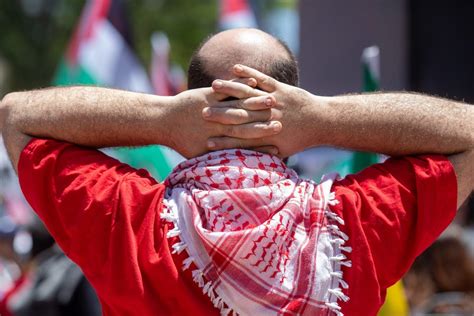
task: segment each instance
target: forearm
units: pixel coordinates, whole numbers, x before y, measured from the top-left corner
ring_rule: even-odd
[[[328,145],[358,150],[383,153],[389,155],[400,155],[429,153],[450,154],[463,152],[473,148],[474,138],[474,108],[470,105],[449,100],[417,94],[405,93],[377,93],[371,94],[354,95],[331,97],[315,97],[314,104],[324,104],[324,115],[318,108],[315,114],[324,117],[322,124],[314,123],[317,130],[318,141]]]
[[[3,111],[5,116],[4,129],[8,129],[10,134],[16,132],[35,137],[42,137],[62,140],[82,145],[97,147],[131,145],[139,145],[163,142],[166,137],[160,129],[160,117],[165,113],[165,109],[168,98],[111,89],[84,86],[80,87],[54,88],[24,92],[18,92],[7,95],[2,102]]]
[[[235,75],[241,78],[254,78],[257,82],[257,87],[272,94],[276,101],[276,105],[272,110],[272,119],[281,121],[283,128],[281,133],[270,139],[261,140],[277,146],[281,157],[286,157],[309,147],[328,145],[350,149],[383,153],[389,155],[401,155],[431,153],[437,153],[447,155],[469,151],[474,147],[474,110],[473,106],[444,99],[409,93],[383,93],[328,97],[315,96],[304,90],[284,84],[254,69],[241,65],[236,65],[233,69]],[[247,145],[227,139],[213,139],[214,148],[230,148],[236,145]],[[217,90],[226,93],[234,89],[230,83],[226,83]],[[225,121],[223,117],[211,114],[206,120],[220,122]],[[226,117],[227,121],[232,116],[229,112]]]
[[[278,132],[269,120],[272,111],[265,104],[266,94],[262,91],[251,89],[240,83],[233,83],[247,88],[245,92],[231,93],[216,93],[210,88],[189,90],[172,97],[163,97],[95,87],[80,87],[58,88],[8,94],[2,101],[0,108],[0,121],[4,122],[2,133],[13,164],[16,167],[20,155],[30,137],[52,138],[86,146],[98,147],[158,144],[171,147],[186,157],[194,157],[207,152],[206,143],[210,136],[230,136],[245,139],[262,139]],[[203,108],[222,105],[222,101],[230,97],[241,98],[233,107],[234,112],[241,103],[254,110],[241,110],[241,119],[229,125],[204,121],[201,117]],[[273,146],[266,146],[263,150],[274,150]]]
[[[97,147],[141,145],[156,143],[167,145],[166,140],[169,139],[165,125],[167,121],[166,116],[169,98],[96,87],[65,87],[13,93],[6,95],[0,105],[0,119],[3,123],[2,132],[6,147],[13,165],[16,169],[21,153],[31,137],[50,138],[86,146]]]
[[[255,78],[259,88],[272,94],[277,103],[272,110],[272,119],[280,120],[283,128],[281,134],[260,141],[269,142],[277,147],[281,157],[286,157],[309,147],[328,145],[351,149],[383,153],[388,155],[443,154],[450,160],[457,177],[458,205],[462,204],[473,188],[474,128],[474,106],[440,98],[408,93],[385,93],[330,97],[315,96],[304,90],[283,84],[256,70],[242,65],[238,65],[233,68],[235,74],[241,78]],[[212,138],[214,149],[247,145],[222,137]],[[212,121],[220,122],[231,119],[233,115],[230,111],[224,116],[211,113],[206,119]],[[225,83],[217,90],[229,92],[236,89],[229,83]]]

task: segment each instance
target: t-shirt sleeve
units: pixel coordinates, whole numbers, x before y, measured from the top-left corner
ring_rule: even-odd
[[[345,220],[345,228],[350,236],[350,244],[354,250],[352,256],[355,269],[362,271],[369,270],[368,266],[357,267],[359,263],[371,261],[375,269],[376,277],[381,288],[386,288],[400,279],[409,268],[416,257],[434,241],[451,222],[456,212],[457,182],[453,167],[445,157],[432,155],[397,158],[392,158],[381,164],[374,165],[357,174],[349,176],[335,183],[333,187],[339,202],[333,209]],[[364,260],[357,260],[363,256]]]
[[[80,266],[90,281],[96,288],[107,285],[107,278],[120,276],[125,284],[128,278],[136,278],[134,271],[138,267],[139,243],[157,230],[152,240],[159,248],[162,235],[158,226],[164,186],[157,183],[146,171],[134,169],[96,150],[77,146],[67,143],[50,140],[34,139],[26,146],[21,155],[19,163],[19,178],[23,193],[32,207],[45,224],[49,231],[66,254]],[[127,261],[127,267],[120,262]],[[142,247],[149,247],[144,242]]]

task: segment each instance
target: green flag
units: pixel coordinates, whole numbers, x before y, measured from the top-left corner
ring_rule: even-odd
[[[379,90],[380,84],[380,52],[378,46],[372,46],[364,49],[361,57],[363,81],[363,92],[373,92]],[[380,161],[379,156],[373,153],[359,152],[354,152],[353,157],[351,162],[350,173],[356,173],[369,166]]]
[[[138,92],[153,93],[153,88],[147,73],[134,53],[131,41],[129,37],[131,33],[124,1],[116,0],[107,2],[88,0],[85,5],[78,25],[55,75],[53,81],[55,85],[90,84],[116,88]],[[181,159],[173,151],[161,146],[150,146],[137,148],[121,148],[114,150],[108,150],[107,153],[136,168],[146,168],[157,180],[163,180]]]

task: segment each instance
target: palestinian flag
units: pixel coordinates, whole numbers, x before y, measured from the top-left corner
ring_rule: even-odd
[[[59,66],[53,83],[57,85],[92,84],[138,92],[153,93],[154,91],[148,75],[133,51],[131,36],[131,30],[123,0],[88,0],[85,6],[78,25],[64,57]],[[180,160],[179,156],[170,149],[160,146],[149,146],[136,148],[120,148],[116,150],[109,150],[105,152],[137,168],[145,168],[159,180],[163,180]]]
[[[255,16],[247,0],[220,0],[220,8],[219,25],[221,30],[224,30],[236,28],[253,28],[257,27],[257,24]]]
[[[170,44],[167,35],[162,32],[156,32],[151,35],[152,59],[150,70],[150,75],[154,93],[158,95],[170,96],[175,95],[185,90],[187,85],[184,71],[180,66],[176,65],[170,66]]]
[[[380,52],[378,46],[372,46],[364,49],[361,58],[363,78],[363,92],[373,92],[379,90],[380,74]],[[380,161],[379,155],[372,153],[358,152],[354,152],[353,156],[350,174],[351,173],[356,173],[369,166]]]
[[[157,32],[151,36],[152,58],[150,69],[150,74],[153,90],[156,95],[170,96],[185,90],[186,86],[184,71],[177,66],[171,69],[169,60],[170,44],[168,38],[165,33]],[[176,152],[164,146],[147,146],[145,147],[122,149],[119,152],[119,158],[124,161],[133,166],[146,169],[152,173],[158,180],[164,180],[176,165],[185,159]]]
[[[329,168],[324,168],[324,172],[334,171],[338,172],[341,177],[361,171],[371,165],[381,161],[380,155],[374,153],[362,152],[358,152],[338,151],[338,153],[341,158],[335,157]],[[379,90],[380,74],[380,52],[378,46],[372,46],[364,49],[361,57],[363,84],[363,92],[371,92]]]
[[[150,93],[153,91],[148,77],[132,50],[130,31],[128,20],[124,9],[123,0],[88,0],[81,16],[79,24],[71,41],[65,56],[55,76],[54,83],[58,85],[83,84],[94,84],[140,92]]]
[[[363,75],[363,90],[366,92],[371,92],[379,90],[380,86],[380,52],[378,46],[372,46],[364,49],[361,59]],[[400,281],[388,288],[385,302],[378,314],[378,316],[384,316],[393,315],[406,316],[409,314],[408,310],[409,310],[402,282]],[[355,173],[375,163],[381,162],[382,158],[381,156],[373,153],[355,152],[353,156],[352,165],[352,172]]]
[[[380,86],[380,51],[378,46],[372,46],[364,49],[361,58],[362,69],[363,75],[363,91],[367,92],[371,92],[379,90]]]

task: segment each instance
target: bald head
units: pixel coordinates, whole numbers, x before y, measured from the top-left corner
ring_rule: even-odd
[[[238,64],[243,64],[256,69],[280,81],[293,85],[297,85],[298,79],[298,72],[296,62],[293,55],[286,45],[272,36],[262,31],[255,29],[233,29],[218,33],[206,40],[194,53],[189,66],[188,73],[188,85],[190,89],[210,86],[213,80],[218,78],[223,79],[232,79],[233,77],[231,70],[233,65]]]

